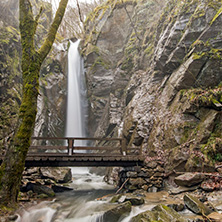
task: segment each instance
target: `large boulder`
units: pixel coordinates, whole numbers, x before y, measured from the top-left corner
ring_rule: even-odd
[[[60,167],[43,167],[45,168],[40,168],[40,172],[41,172],[43,178],[48,178],[53,180],[59,183],[66,183],[71,181],[72,179],[71,169],[70,168]]]
[[[151,222],[155,221],[174,222],[185,222],[189,221],[185,219],[173,209],[161,204],[156,206],[151,210],[153,211],[147,211],[140,214],[139,214],[131,219],[130,222]]]
[[[184,202],[187,208],[193,212],[194,213],[200,215],[208,215],[213,212],[210,208],[205,205],[199,200],[195,197],[191,195],[187,194],[185,195],[184,196]]]
[[[26,188],[26,192],[30,191],[30,190],[37,194],[41,195],[44,194],[48,196],[49,197],[54,197],[55,195],[54,191],[50,188],[49,187],[34,183],[29,182],[28,184],[27,182]]]
[[[144,198],[135,196],[133,195],[115,195],[111,200],[110,202],[113,203],[117,202],[119,203],[123,203],[128,201],[134,206],[141,205],[145,203],[145,202]]]
[[[185,186],[189,187],[200,183],[203,181],[204,177],[204,175],[200,173],[187,173],[183,174],[179,176],[177,176],[174,180],[175,183],[180,186]]]
[[[125,202],[121,204],[116,205],[111,209],[105,212],[103,216],[103,221],[110,222],[116,222],[120,220],[120,218],[122,218],[126,216],[130,213],[131,209],[131,205],[132,206],[130,202],[128,201],[126,202]]]

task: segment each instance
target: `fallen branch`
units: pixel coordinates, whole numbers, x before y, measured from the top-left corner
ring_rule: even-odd
[[[116,192],[117,195],[122,189],[123,189],[124,185],[128,182],[129,178],[127,178],[121,186]]]
[[[215,169],[222,168],[222,165],[219,165],[215,167]]]
[[[207,219],[208,222],[212,222],[212,220],[206,215],[205,214],[203,210],[201,210],[201,215],[202,213],[203,218]]]
[[[191,173],[197,173],[207,176],[211,176],[218,177],[222,178],[222,175],[221,175],[210,173],[196,172],[176,172],[175,170],[173,171],[175,174],[179,174],[182,175],[180,174]]]

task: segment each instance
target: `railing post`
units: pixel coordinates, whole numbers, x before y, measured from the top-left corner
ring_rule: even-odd
[[[73,150],[74,140],[70,138],[68,138],[68,155],[72,155],[73,154]]]
[[[144,137],[140,147],[139,155],[141,156],[142,154],[142,150],[144,141]]]
[[[126,140],[125,138],[122,138],[121,143],[121,151],[122,155],[126,156],[127,154]]]

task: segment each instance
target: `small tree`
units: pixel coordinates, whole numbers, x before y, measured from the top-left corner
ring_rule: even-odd
[[[69,0],[61,0],[54,19],[51,25],[46,38],[40,49],[35,49],[34,38],[40,16],[41,16],[42,8],[40,10],[39,14],[34,18],[32,10],[32,6],[29,0],[19,0],[19,19],[22,50],[22,65],[23,87],[23,97],[19,112],[17,128],[11,141],[0,169],[0,204],[6,206],[13,206],[16,204],[23,171],[25,165],[25,161],[30,144],[32,132],[34,127],[37,110],[37,98],[39,90],[39,75],[41,66],[44,60],[50,51],[56,35],[59,26],[62,20],[68,1]]]

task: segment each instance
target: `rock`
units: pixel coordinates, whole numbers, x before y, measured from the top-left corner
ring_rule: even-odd
[[[16,214],[14,215],[12,215],[8,216],[9,221],[16,221],[18,219],[18,215]]]
[[[130,191],[134,191],[138,189],[137,187],[133,185],[129,185],[128,187],[127,185],[127,189]]]
[[[155,161],[151,161],[147,163],[146,166],[148,168],[149,168],[153,169],[157,167],[157,163]]]
[[[50,197],[46,194],[42,193],[42,194],[37,195],[37,198],[41,199],[45,199]]]
[[[119,199],[123,196],[119,195],[115,195],[115,197],[114,195],[110,201],[110,203],[115,203],[119,201]]]
[[[55,195],[54,191],[50,188],[46,186],[41,185],[29,182],[28,184],[27,182],[26,189],[28,191],[33,191],[34,193],[41,194],[45,194],[49,197],[54,197]]]
[[[153,208],[152,211],[147,211],[139,214],[131,219],[130,222],[151,222],[156,221],[173,222],[185,222],[189,221],[185,219],[179,214],[174,210],[164,205],[160,204]]]
[[[149,222],[156,221],[156,214],[155,216],[154,212],[150,211],[146,211],[146,212],[141,213],[136,216],[135,216],[128,222]]]
[[[138,174],[139,177],[151,177],[154,173],[154,171],[149,169],[145,169],[143,170],[139,173]]]
[[[214,189],[215,191],[216,186],[215,188],[215,182],[214,184],[213,180],[209,179],[207,180],[202,182],[200,188],[201,186],[201,189],[205,190],[203,191],[212,192]]]
[[[126,176],[130,178],[134,178],[137,177],[137,172],[132,171],[128,171],[126,174]]]
[[[176,188],[174,187],[170,189],[169,193],[174,195],[179,194],[184,192],[193,191],[199,188],[199,186],[185,187],[180,186]]]
[[[174,180],[175,183],[180,186],[185,186],[190,187],[194,185],[196,185],[202,182],[204,178],[203,174],[199,173],[186,173],[184,174],[183,174],[179,176],[177,176]]]
[[[148,191],[149,186],[148,185],[144,185],[141,187],[144,191]]]
[[[52,190],[56,193],[58,193],[67,191],[71,191],[74,189],[67,187],[55,185],[52,185]]]
[[[221,214],[217,212],[214,212],[210,214],[209,213],[208,218],[212,220],[210,221],[217,222],[221,222],[222,220],[222,214]]]
[[[154,186],[150,187],[150,189],[149,187],[148,192],[155,193],[158,191],[158,188]]]
[[[116,195],[111,199],[110,203],[114,203],[116,202],[121,203],[128,202],[128,201],[134,206],[141,205],[145,203],[145,202],[144,198],[135,196],[133,195]]]
[[[72,179],[71,169],[70,168],[60,167],[44,167],[40,168],[40,170],[41,173],[43,178],[48,178],[53,180],[59,183],[66,183],[71,181]]]
[[[134,185],[132,186],[137,186],[141,188],[142,186],[146,184],[146,181],[143,179],[139,177],[140,178],[133,179],[135,178],[130,178],[129,180],[129,184]]]
[[[184,202],[187,208],[193,212],[194,213],[200,215],[208,215],[213,212],[212,210],[205,205],[195,197],[191,195],[187,194],[185,195],[184,196]]]
[[[26,168],[26,170],[24,172],[25,175],[30,175],[34,174],[39,173],[39,167],[29,167],[31,168]]]
[[[131,196],[133,197],[126,197],[125,201],[130,201],[130,203],[134,206],[136,206],[144,204],[145,202],[144,198],[140,197],[135,197]]]
[[[156,172],[160,172],[163,173],[165,171],[164,168],[160,167],[162,166],[157,166],[155,170]]]
[[[184,204],[180,203],[178,204],[172,204],[166,205],[169,207],[173,209],[178,212],[183,211],[185,207]]]
[[[118,203],[121,203],[126,202],[127,197],[123,195],[123,196],[120,197],[118,201]]]
[[[126,216],[130,213],[131,209],[131,205],[132,206],[130,202],[128,201],[126,202],[125,202],[121,204],[119,204],[115,206],[111,209],[105,212],[104,211],[103,217],[103,221],[110,222],[116,222],[120,220],[122,218]]]
[[[183,222],[187,222],[187,220],[185,219],[179,214],[174,210],[162,204],[160,204],[158,205],[152,209],[152,211],[158,214],[158,219],[160,219],[161,221],[161,219],[165,222],[169,221],[170,222],[179,222],[177,221]]]

